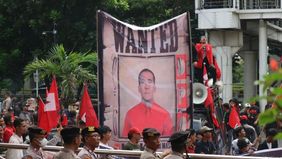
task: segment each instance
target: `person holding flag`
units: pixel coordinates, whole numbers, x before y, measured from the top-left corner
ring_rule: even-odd
[[[217,81],[219,81],[221,77],[221,72],[219,67],[214,56],[213,55],[212,49],[212,45],[208,43],[207,44],[207,40],[205,36],[202,36],[200,42],[195,45],[195,47],[197,54],[197,61],[194,62],[194,67],[202,73],[199,74],[202,74],[200,78],[203,80],[199,82],[202,82],[205,86],[206,84],[208,94],[207,98],[204,103],[205,106],[208,111],[208,117],[209,125],[211,125],[215,128],[219,128],[220,126],[215,113],[214,96],[217,92],[210,86],[214,85]]]

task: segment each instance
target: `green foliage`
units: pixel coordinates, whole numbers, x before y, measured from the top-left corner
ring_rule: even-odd
[[[275,109],[269,109],[264,112],[265,113],[260,114],[260,119],[259,121],[260,125],[263,125],[274,122],[276,119],[277,114],[277,110]]]
[[[82,53],[78,52],[66,52],[62,45],[57,45],[50,50],[49,55],[47,59],[36,60],[32,62],[25,66],[24,71],[24,76],[29,77],[37,70],[39,71],[40,79],[49,78],[53,75],[55,75],[58,81],[59,87],[61,90],[61,94],[62,102],[66,105],[75,102],[75,96],[77,93],[78,88],[83,82],[88,81],[94,83],[96,83],[97,78],[96,77],[92,70],[96,68],[97,62],[97,54],[93,52]]]
[[[54,22],[58,25],[56,27],[57,33],[55,36],[57,42],[63,44],[64,48],[68,51],[76,50],[80,52],[87,52],[97,50],[96,41],[96,11],[99,9],[108,12],[119,19],[136,25],[147,26],[155,24],[168,19],[185,12],[190,11],[192,19],[195,17],[194,12],[194,1],[180,0],[127,0],[82,0],[52,1],[30,0],[0,0],[0,75],[0,88],[7,88],[15,92],[23,87],[23,69],[29,62],[34,60],[35,56],[44,59],[48,58],[46,52],[54,45],[54,35],[50,32],[46,35],[42,35],[43,31],[52,31]],[[198,37],[199,31],[195,31],[198,22],[194,20],[191,25],[194,29],[191,36]],[[96,74],[96,69],[90,71]],[[45,65],[48,65],[46,60]]]
[[[259,124],[262,126],[274,122],[278,120],[282,120],[282,87],[281,83],[282,79],[282,69],[281,69],[276,72],[266,75],[262,81],[258,81],[258,84],[263,85],[263,91],[267,93],[267,95],[265,96],[260,97],[256,97],[256,99],[267,99],[268,102],[272,102],[275,106],[270,109],[267,110],[259,115]],[[278,134],[276,137],[281,139],[282,138],[282,134]]]

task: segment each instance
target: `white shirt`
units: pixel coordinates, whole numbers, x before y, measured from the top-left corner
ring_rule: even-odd
[[[272,149],[272,143],[271,142],[269,143],[267,142],[268,149]]]
[[[232,141],[232,151],[233,155],[237,154],[239,151],[238,144],[237,146],[238,140],[238,138]],[[248,144],[252,144],[251,143],[248,138],[244,138]]]
[[[6,153],[6,158],[9,159],[22,159],[23,155],[23,150],[19,149],[8,149]],[[20,137],[15,133],[10,137],[9,142],[9,143],[22,144],[23,144],[23,138],[22,136]]]
[[[115,149],[107,144],[105,144],[101,142],[99,143],[99,147],[97,148],[102,149],[108,149],[112,150]]]

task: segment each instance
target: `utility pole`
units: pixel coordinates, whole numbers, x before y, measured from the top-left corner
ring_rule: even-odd
[[[39,87],[39,75],[38,68],[34,74],[33,73],[34,79],[34,81],[36,85],[36,97],[38,97]],[[37,62],[38,59],[36,55],[35,59]]]

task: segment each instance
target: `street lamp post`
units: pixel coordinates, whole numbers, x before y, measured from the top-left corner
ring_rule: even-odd
[[[54,46],[57,42],[56,36],[57,34],[57,30],[56,29],[57,25],[54,21],[53,26],[53,30],[51,31],[44,31],[43,30],[42,35],[53,34],[53,40]]]
[[[42,35],[53,34],[53,45],[56,45],[57,43],[56,34],[57,36],[57,31],[56,29],[57,25],[54,21],[53,26],[53,30],[51,31],[44,31],[43,30]],[[36,97],[38,97],[39,85],[39,75],[38,68],[34,74],[34,80],[36,84]],[[36,60],[38,60],[37,58],[36,56]]]

